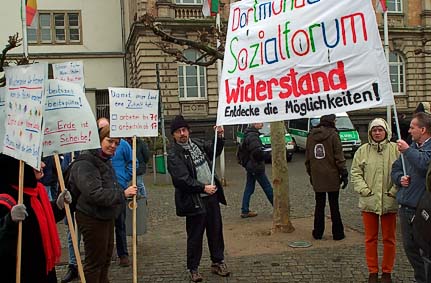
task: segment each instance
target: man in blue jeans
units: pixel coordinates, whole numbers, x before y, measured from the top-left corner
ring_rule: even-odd
[[[255,190],[255,186],[256,180],[260,185],[269,201],[273,206],[273,189],[269,180],[265,172],[265,153],[263,150],[263,145],[260,139],[260,134],[259,130],[263,128],[263,123],[252,123],[244,132],[244,136],[243,145],[248,153],[249,158],[245,163],[245,167],[247,174],[247,179],[242,201],[241,216],[243,218],[253,217],[257,216],[257,212],[249,210],[250,199]]]
[[[410,146],[402,139],[397,141],[398,149],[403,155],[405,166],[405,171],[404,173],[401,157],[393,164],[391,175],[393,181],[399,188],[396,198],[400,206],[399,213],[404,250],[409,261],[414,270],[414,276],[417,283],[427,283],[431,282],[431,270],[429,260],[423,257],[418,244],[413,237],[413,231],[411,221],[415,213],[417,204],[421,198],[426,188],[426,176],[429,162],[431,159],[431,115],[424,113],[418,113],[414,115],[410,125],[409,133],[412,138],[412,142]]]

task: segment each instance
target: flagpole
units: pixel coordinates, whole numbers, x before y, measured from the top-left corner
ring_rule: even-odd
[[[389,51],[390,53],[389,46],[388,26],[388,18],[387,14],[388,12],[386,7],[386,12],[385,10],[383,14],[384,24],[384,48],[386,59],[388,66],[388,71],[389,69]],[[387,106],[387,123],[390,125],[392,125],[391,109],[391,106]]]
[[[26,0],[21,0],[21,17],[22,23],[23,45],[23,49],[24,55],[27,60],[28,57],[28,45],[27,34],[26,15]]]
[[[225,174],[225,154],[224,147],[220,156],[220,173],[221,181],[222,185],[226,185]],[[222,62],[219,58],[217,61],[217,72],[218,90],[220,90],[221,75],[222,67]],[[216,27],[219,32],[221,31],[220,22],[220,12],[218,11],[216,15]],[[217,38],[217,48],[219,48],[221,43],[219,38]]]

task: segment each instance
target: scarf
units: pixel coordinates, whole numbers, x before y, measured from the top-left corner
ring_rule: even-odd
[[[46,273],[52,270],[59,261],[61,254],[61,247],[59,237],[51,204],[49,200],[44,185],[38,181],[36,188],[24,188],[23,191],[26,195],[30,196],[30,200],[31,206],[37,218],[40,230],[43,247],[46,260]],[[19,186],[12,185],[17,191]]]

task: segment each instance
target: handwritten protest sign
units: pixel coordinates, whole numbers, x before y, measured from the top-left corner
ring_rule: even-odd
[[[5,115],[6,111],[5,106],[5,102],[6,88],[4,87],[0,87],[0,153],[3,148],[3,144],[5,131],[6,128],[5,123]]]
[[[84,77],[83,62],[81,61],[70,61],[72,62],[67,62],[54,64],[52,65],[53,71],[53,78],[56,79],[73,83],[80,85],[84,90]]]
[[[6,128],[3,149],[3,153],[25,162],[34,168],[40,169],[43,137],[42,130],[42,121],[45,98],[44,92],[47,79],[48,68],[47,64],[38,64],[26,65],[6,68],[6,99],[5,103],[6,107]]]
[[[296,0],[256,2],[252,0],[244,0],[231,4],[223,68],[220,86],[217,125],[247,123],[254,121],[268,122],[314,116],[366,108],[386,106],[394,103],[387,67],[371,1],[333,1],[329,0],[311,1],[294,1]]]
[[[109,88],[110,114],[110,118],[111,136],[116,137],[130,137],[134,136],[143,137],[143,136],[147,137],[158,136],[158,100],[159,98],[157,90],[153,90],[126,88]]]
[[[77,84],[56,80],[48,80],[46,91],[46,96],[44,122],[44,128],[43,155],[46,156],[100,147],[96,120],[81,87]]]

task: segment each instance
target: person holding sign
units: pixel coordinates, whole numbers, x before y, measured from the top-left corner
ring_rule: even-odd
[[[71,203],[72,199],[70,193],[66,190],[59,195],[56,201],[50,202],[45,187],[39,181],[43,176],[43,161],[40,172],[26,164],[24,166],[24,185],[23,204],[18,204],[19,160],[0,153],[0,166],[2,170],[0,176],[0,250],[1,282],[10,283],[16,282],[16,267],[18,222],[22,221],[23,228],[22,237],[21,269],[21,283],[32,283],[37,282],[52,283],[57,282],[55,267],[60,258],[61,248],[56,222],[61,220],[64,216],[64,203]]]
[[[206,230],[212,264],[211,271],[216,274],[224,277],[230,274],[224,261],[224,246],[222,222],[219,202],[226,205],[226,201],[220,181],[216,178],[212,179],[212,159],[214,151],[218,157],[223,150],[224,142],[222,137],[223,131],[222,127],[217,127],[217,144],[216,149],[213,142],[207,142],[201,139],[191,139],[188,123],[179,114],[171,123],[171,131],[174,141],[168,155],[168,170],[175,188],[176,215],[186,217],[187,245],[187,267],[190,272],[191,281],[200,283],[203,279],[198,270],[202,254],[203,233]]]
[[[137,186],[130,186],[124,190],[118,184],[111,160],[120,142],[119,138],[111,138],[109,125],[99,129],[100,149],[82,151],[79,157],[72,167],[70,172],[69,185],[72,192],[77,196],[76,207],[76,219],[79,230],[83,237],[85,254],[84,273],[87,282],[102,283],[109,282],[108,275],[114,244],[114,226],[115,220],[124,208],[126,203],[126,198],[135,196],[137,192]]]
[[[390,174],[391,167],[394,161],[398,158],[399,154],[396,143],[390,141],[391,133],[389,126],[386,121],[380,118],[376,118],[370,122],[368,129],[368,143],[362,145],[357,151],[354,156],[351,168],[351,180],[354,189],[359,195],[359,206],[362,211],[362,215],[365,233],[365,252],[369,275],[368,283],[378,283],[378,277],[379,268],[378,259],[378,245],[379,223],[381,223],[382,239],[383,237],[382,283],[392,283],[391,274],[394,266],[396,250],[396,222],[398,206],[395,198],[397,190],[396,186],[392,182]]]
[[[310,181],[315,192],[315,199],[314,228],[312,232],[313,238],[317,240],[322,239],[325,227],[325,215],[326,195],[328,195],[332,224],[332,235],[334,240],[341,240],[345,238],[344,229],[339,209],[339,194],[340,186],[343,182],[343,189],[347,186],[348,180],[348,172],[345,165],[346,161],[343,153],[341,141],[335,126],[335,122],[336,116],[333,114],[322,116],[318,125],[312,129],[307,139],[305,156],[307,161],[305,163],[307,172],[310,177]]]
[[[416,113],[411,121],[409,131],[413,141],[410,145],[401,139],[397,141],[397,146],[403,157],[405,166],[403,166],[401,158],[397,159],[393,164],[391,173],[392,181],[398,186],[397,201],[400,206],[398,212],[400,223],[404,249],[408,259],[414,270],[414,275],[416,282],[420,283],[431,282],[431,267],[421,254],[420,248],[413,236],[413,231],[411,221],[416,212],[416,207],[424,192],[426,187],[426,176],[429,163],[431,159],[431,115],[423,112]]]

